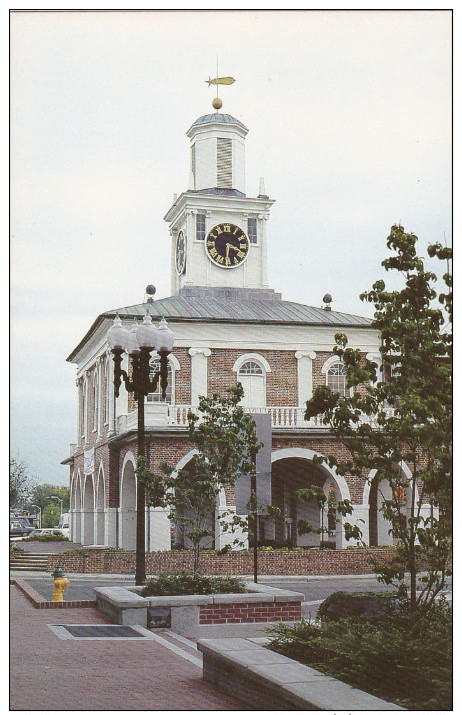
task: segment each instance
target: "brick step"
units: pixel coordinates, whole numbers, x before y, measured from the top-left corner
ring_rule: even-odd
[[[48,554],[16,554],[10,557],[10,570],[33,571],[47,571]]]
[[[14,564],[16,565],[11,564],[11,569],[15,571],[26,571],[30,572],[41,571],[47,572],[48,570],[46,566],[47,565],[39,565],[35,564],[31,565],[23,565],[25,564],[18,565]]]

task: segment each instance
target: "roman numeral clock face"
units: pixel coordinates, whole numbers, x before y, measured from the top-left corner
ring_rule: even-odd
[[[248,256],[249,250],[249,240],[243,230],[236,225],[225,223],[217,224],[208,234],[205,243],[205,248],[207,255],[212,262],[216,265],[223,268],[235,268],[242,264]]]

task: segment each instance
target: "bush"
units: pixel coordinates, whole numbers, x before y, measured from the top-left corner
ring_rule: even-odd
[[[209,577],[196,573],[182,572],[177,574],[162,574],[153,579],[147,580],[141,594],[143,597],[150,596],[161,596],[165,595],[169,596],[180,595],[207,595],[217,593],[243,593],[248,592],[245,583],[239,578],[230,576],[224,577]]]
[[[397,607],[397,598],[395,593],[389,592],[362,592],[354,593],[343,591],[339,591],[331,594],[320,604],[317,615],[320,620],[338,620],[341,618],[364,614],[383,613],[390,609]]]
[[[306,620],[291,626],[281,624],[271,629],[274,639],[269,643],[269,648],[377,696],[411,709],[426,710],[452,710],[452,610],[445,602],[437,604],[428,614],[411,613],[405,606],[394,613],[378,614],[368,614],[344,618],[336,622],[322,622],[319,627]]]
[[[63,535],[57,535],[52,534],[48,535],[31,536],[23,539],[23,541],[38,541],[42,542],[59,541],[69,541],[69,539]]]

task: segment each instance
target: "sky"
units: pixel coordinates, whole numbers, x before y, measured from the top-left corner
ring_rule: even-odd
[[[10,19],[11,162],[10,185],[10,453],[26,462],[39,482],[68,484],[69,469],[59,463],[69,455],[69,444],[76,441],[76,367],[65,360],[101,312],[143,302],[145,286],[155,284],[157,299],[170,295],[170,236],[163,218],[176,195],[188,189],[190,144],[185,132],[197,117],[210,113],[214,90],[203,81],[218,74],[236,77],[235,84],[220,89],[224,112],[234,115],[250,129],[246,139],[246,194],[256,197],[261,176],[274,203],[268,228],[269,283],[287,299],[320,307],[326,291],[333,296],[332,309],[372,317],[371,307],[358,299],[383,273],[387,234],[395,221],[418,235],[421,255],[432,241],[451,243],[451,13],[443,11],[215,11],[112,12],[13,12]]]

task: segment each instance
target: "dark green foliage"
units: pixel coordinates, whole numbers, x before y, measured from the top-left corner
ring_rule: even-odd
[[[380,333],[382,341],[380,349],[384,370],[382,376],[376,374],[376,363],[364,358],[359,349],[349,348],[345,334],[337,334],[335,351],[347,369],[347,384],[353,394],[342,397],[325,386],[315,388],[312,399],[307,402],[306,419],[322,414],[322,421],[346,448],[346,458],[329,457],[325,460],[342,475],[373,475],[377,482],[385,481],[388,488],[380,508],[397,546],[394,557],[385,564],[374,563],[381,582],[399,587],[416,609],[424,603],[430,608],[450,572],[452,536],[452,337],[450,329],[452,314],[452,280],[449,264],[451,249],[435,244],[427,249],[429,257],[447,261],[447,271],[443,277],[445,291],[437,295],[435,274],[425,268],[423,259],[417,254],[417,236],[404,231],[403,226],[393,225],[387,240],[390,256],[381,263],[385,269],[395,273],[395,281],[401,281],[401,289],[388,291],[383,280],[376,281],[370,291],[361,295],[361,299],[374,305],[375,311],[372,327]],[[418,571],[423,562],[427,573],[418,584]],[[346,538],[358,536],[350,527],[345,529]],[[411,575],[408,583],[404,578],[406,571]]]
[[[354,592],[338,591],[329,595],[319,606],[317,615],[322,621],[327,620],[338,620],[339,617],[348,617],[359,613],[375,611],[382,612],[396,600],[396,594],[392,592],[376,593],[378,592]],[[335,605],[335,611],[331,613],[328,606]]]
[[[161,574],[154,579],[150,579],[146,581],[144,589],[141,593],[142,597],[153,596],[198,595],[205,595],[223,593],[247,593],[246,583],[237,577],[230,576],[222,577],[210,577],[202,575],[198,573],[185,572],[181,572],[177,574]]]
[[[68,537],[61,535],[50,534],[48,535],[42,535],[32,536],[22,539],[25,541],[38,541],[42,542],[57,541],[68,541]]]
[[[450,710],[452,706],[452,610],[445,603],[438,603],[425,613],[405,608],[386,615],[364,615],[342,619],[336,622],[325,622],[319,627],[308,621],[303,621],[293,626],[282,624],[270,630],[275,637],[267,647],[372,694],[399,704],[408,709],[427,710]]]

